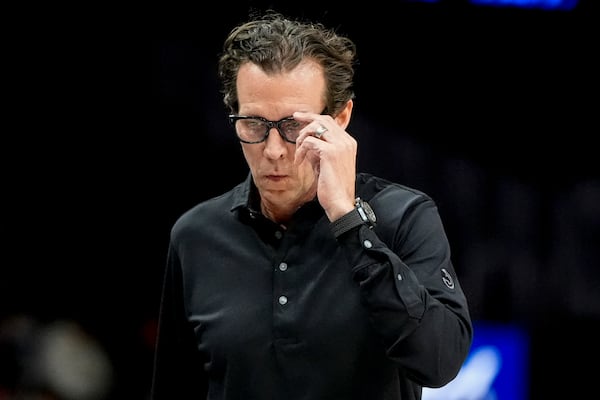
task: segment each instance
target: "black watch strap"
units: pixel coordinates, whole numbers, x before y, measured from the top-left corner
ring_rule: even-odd
[[[336,238],[348,231],[363,224],[367,225],[371,228],[376,224],[376,216],[369,204],[358,197],[355,200],[355,208],[351,211],[331,223],[331,228],[333,233]]]
[[[333,233],[336,238],[354,228],[361,225],[366,223],[360,215],[358,210],[355,208],[349,212],[331,223],[331,228]]]

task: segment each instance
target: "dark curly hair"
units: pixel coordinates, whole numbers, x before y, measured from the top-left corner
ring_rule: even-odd
[[[323,66],[326,83],[326,112],[335,116],[350,99],[354,98],[353,78],[356,59],[356,47],[352,40],[337,33],[333,30],[326,28],[323,24],[291,19],[271,9],[263,14],[234,28],[225,40],[218,64],[218,75],[221,80],[223,99],[230,112],[236,113],[239,107],[236,86],[236,78],[241,65],[248,62],[258,65],[267,73],[274,73],[293,70],[303,59],[311,58]]]

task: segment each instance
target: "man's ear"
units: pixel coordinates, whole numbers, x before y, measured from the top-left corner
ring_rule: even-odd
[[[350,122],[353,108],[353,100],[349,100],[346,104],[344,108],[336,115],[334,119],[335,119],[336,123],[344,129],[346,129]]]

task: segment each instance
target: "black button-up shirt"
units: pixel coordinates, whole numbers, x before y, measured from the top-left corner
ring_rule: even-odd
[[[180,217],[172,228],[159,322],[151,400],[209,399],[214,400],[348,400],[421,399],[421,386],[439,387],[454,379],[468,353],[472,338],[472,327],[467,304],[451,262],[449,245],[435,204],[425,193],[366,174],[357,174],[356,194],[370,203],[377,216],[377,225],[372,229],[362,225],[335,239],[328,219],[317,201],[310,202],[298,210],[285,230],[260,214],[255,188],[250,177],[227,193],[199,204]]]

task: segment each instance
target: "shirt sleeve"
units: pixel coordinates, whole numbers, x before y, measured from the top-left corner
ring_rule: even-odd
[[[183,286],[181,265],[173,247],[169,247],[159,312],[157,336],[154,359],[154,366],[150,400],[199,399],[206,398],[207,386],[206,379],[197,347],[193,329],[187,321],[183,298]]]
[[[360,287],[364,304],[368,308],[373,326],[382,339],[389,357],[398,363],[408,377],[423,386],[440,387],[451,381],[458,373],[469,352],[473,333],[466,299],[459,283],[450,258],[450,247],[436,206],[431,199],[422,199],[403,212],[400,218],[388,212],[378,213],[378,224],[387,225],[379,230],[361,226],[340,236],[338,240],[346,255],[352,270],[354,280]],[[379,236],[379,231],[385,239],[385,243]]]

